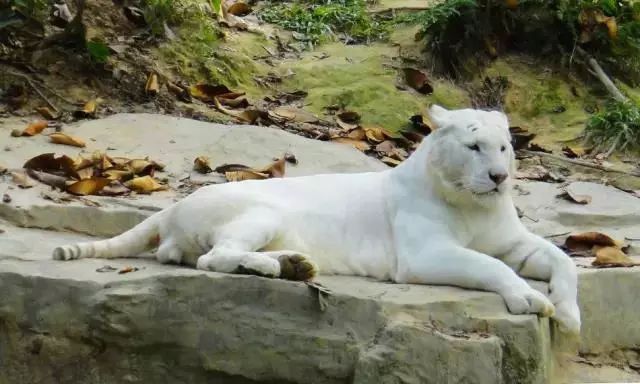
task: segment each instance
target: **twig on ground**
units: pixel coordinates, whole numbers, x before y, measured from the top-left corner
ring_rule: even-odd
[[[573,164],[585,167],[596,169],[607,172],[619,173],[628,175],[636,177],[640,177],[640,172],[636,171],[627,171],[615,168],[608,167],[601,165],[585,161],[584,160],[572,159],[548,153],[535,151],[525,150],[518,151],[528,155],[544,157]]]
[[[59,110],[42,92],[33,82],[30,77],[24,74],[19,73],[10,71],[5,71],[4,74],[20,78],[24,80],[40,97],[45,103],[57,113]]]

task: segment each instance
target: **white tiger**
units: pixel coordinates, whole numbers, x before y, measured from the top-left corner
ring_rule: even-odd
[[[565,332],[579,333],[580,315],[577,303],[577,271],[570,258],[548,241],[529,232],[519,220],[509,191],[515,162],[506,116],[502,113],[467,109],[449,111],[434,105],[430,110],[431,119],[438,127],[407,160],[394,169],[358,174],[333,174],[229,183],[204,187],[170,207],[155,214],[130,230],[111,239],[58,247],[52,252],[55,259],[132,257],[157,245],[157,259],[164,263],[184,263],[205,270],[229,273],[247,273],[297,280],[310,280],[320,269],[323,273],[368,276],[400,283],[449,285],[496,292],[503,297],[510,312],[515,314],[534,313],[555,318]],[[522,277],[549,281],[549,298],[530,287]]]

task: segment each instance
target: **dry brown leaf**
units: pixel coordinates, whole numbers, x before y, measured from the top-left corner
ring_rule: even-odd
[[[97,100],[91,100],[85,104],[81,110],[76,110],[73,115],[77,118],[90,118],[95,117],[97,109]]]
[[[616,40],[618,36],[618,28],[617,23],[615,17],[610,17],[605,21],[605,25],[606,25],[609,38],[613,40]]]
[[[588,195],[581,195],[575,194],[571,191],[567,189],[562,192],[562,193],[557,195],[557,197],[569,201],[579,204],[585,205],[590,203],[592,201],[592,197]]]
[[[635,262],[628,256],[619,248],[614,246],[597,246],[592,250],[595,254],[595,259],[592,263],[593,266],[604,267],[629,267],[634,266],[639,264]]]
[[[72,146],[79,147],[84,147],[86,146],[85,142],[81,139],[77,137],[68,135],[64,133],[53,133],[49,135],[49,137],[52,143]]]
[[[74,162],[71,158],[65,155],[56,156],[54,153],[46,153],[37,156],[27,161],[23,166],[23,168],[61,175],[68,177],[79,179],[79,175],[75,169]]]
[[[365,131],[366,137],[369,141],[375,143],[379,143],[389,138],[393,137],[389,132],[381,128],[377,127],[363,127],[364,131]]]
[[[21,172],[11,172],[12,179],[13,183],[17,185],[20,188],[25,189],[30,188],[34,186],[34,184],[31,180],[25,173]]]
[[[202,83],[190,87],[189,92],[191,96],[204,102],[214,102],[217,96],[230,93],[231,92],[226,86],[222,85],[214,85]]]
[[[380,160],[384,163],[390,166],[394,167],[402,163],[400,162],[402,161],[394,159],[390,157],[385,156]]]
[[[84,179],[89,179],[93,177],[95,173],[93,168],[87,167],[88,168],[83,168],[83,169],[78,171],[78,175],[79,175],[81,180]]]
[[[344,137],[354,140],[363,141],[366,139],[366,133],[364,129],[362,128],[357,128],[347,133],[348,134]]]
[[[151,161],[147,159],[133,159],[126,163],[126,167],[132,171],[136,175],[141,175],[139,176],[148,175],[153,176],[154,172],[156,168],[155,164]]]
[[[149,74],[145,87],[145,92],[150,95],[157,95],[159,91],[159,87],[158,76],[155,72],[153,72]]]
[[[44,118],[48,120],[55,120],[59,117],[47,107],[40,107],[35,109],[37,113],[38,113]]]
[[[134,267],[128,266],[118,271],[118,274],[123,274],[135,272],[141,269],[137,268],[139,267]]]
[[[95,178],[85,179],[74,182],[67,186],[67,191],[72,194],[84,196],[89,195],[94,195],[101,190],[112,181],[106,178],[97,177],[93,177]]]
[[[109,169],[105,170],[102,173],[103,176],[111,180],[126,181],[134,177],[134,173],[128,170],[122,170],[114,168]]]
[[[570,250],[574,251],[587,250],[591,249],[595,246],[610,247],[614,247],[623,248],[623,242],[617,241],[605,234],[597,232],[585,232],[571,235],[565,240],[565,247]]]
[[[269,175],[265,173],[261,173],[254,170],[249,169],[247,170],[229,171],[224,173],[226,179],[231,182],[237,181],[250,180],[258,180],[265,179],[269,178]]]
[[[365,141],[352,139],[353,138],[343,137],[337,137],[330,140],[333,142],[350,145],[353,147],[361,151],[367,151],[371,149],[371,145],[369,144]]]
[[[104,187],[99,193],[100,195],[109,196],[117,196],[122,195],[129,194],[131,191],[119,182],[117,183],[112,182],[112,183]]]
[[[419,70],[412,68],[405,68],[404,71],[405,79],[407,83],[410,87],[423,94],[430,94],[434,91],[433,87],[430,83],[426,74]]]
[[[242,2],[236,2],[227,8],[226,11],[227,13],[238,16],[244,16],[252,12],[252,8],[246,3]]]
[[[255,124],[258,119],[263,116],[263,112],[259,110],[249,110],[249,109],[242,111],[235,111],[224,107],[216,97],[214,101],[217,110],[223,113],[236,118],[244,122],[251,124]]]
[[[251,170],[252,168],[245,165],[239,164],[224,164],[220,166],[219,166],[214,169],[214,172],[221,173],[231,172],[236,171]]]
[[[286,162],[284,157],[277,160],[268,166],[260,170],[257,170],[258,173],[262,173],[266,174],[271,178],[279,178],[284,177],[285,171]]]
[[[139,193],[150,193],[155,191],[166,190],[168,187],[159,183],[152,177],[147,175],[142,177],[137,177],[133,179],[126,182],[125,185],[126,187]]]
[[[48,122],[46,121],[39,121],[30,125],[23,131],[22,135],[25,136],[32,136],[41,133],[44,129],[48,127]]]
[[[74,169],[78,171],[92,166],[94,165],[94,161],[92,159],[86,158],[80,155],[78,155],[74,161]]]
[[[205,156],[199,156],[194,160],[194,164],[193,169],[197,172],[204,174],[210,173],[214,170],[210,167],[209,158]]]

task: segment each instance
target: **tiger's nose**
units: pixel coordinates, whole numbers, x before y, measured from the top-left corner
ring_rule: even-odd
[[[509,174],[503,173],[499,173],[501,172],[496,173],[492,172],[489,172],[489,178],[497,185],[495,186],[499,185],[507,179],[508,175]]]

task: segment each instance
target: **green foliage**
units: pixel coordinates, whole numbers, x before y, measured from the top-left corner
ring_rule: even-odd
[[[272,4],[260,12],[260,18],[265,21],[302,34],[313,44],[335,40],[341,33],[359,42],[364,42],[383,39],[387,37],[390,31],[390,24],[368,13],[365,7],[366,3],[362,0],[322,0],[308,2],[300,1],[290,4]]]
[[[110,53],[109,48],[104,42],[94,40],[86,42],[86,48],[92,61],[96,63],[100,63],[101,64],[106,62]]]
[[[611,102],[603,111],[593,115],[586,125],[586,139],[591,143],[596,145],[599,149],[616,150],[640,149],[640,105],[632,101],[625,102]]]
[[[201,24],[208,34],[214,32],[213,20],[211,15],[207,8],[210,6],[214,12],[218,13],[221,6],[221,0],[145,0],[145,4],[143,10],[145,19],[154,34],[159,35],[164,35],[164,25],[173,26],[180,26],[184,24],[191,25]]]
[[[9,4],[13,6],[20,12],[26,16],[36,20],[43,23],[47,16],[49,9],[49,1],[45,0],[10,0]]]
[[[455,75],[470,73],[489,58],[505,51],[515,51],[559,58],[558,62],[568,59],[577,45],[594,56],[615,75],[634,84],[640,84],[640,2],[627,0],[520,0],[514,8],[509,8],[505,0],[447,0],[416,15],[398,21],[420,23],[422,27],[421,34],[431,52],[438,58],[440,69]],[[600,19],[611,18],[615,28],[610,30],[608,25]]]

